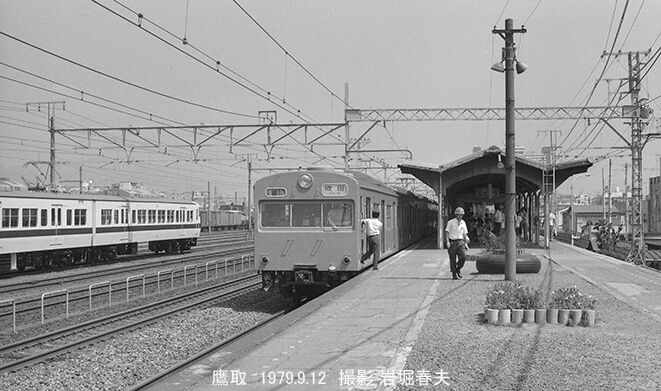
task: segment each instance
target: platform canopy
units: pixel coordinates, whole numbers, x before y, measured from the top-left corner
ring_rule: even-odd
[[[444,193],[451,189],[453,193],[464,192],[490,184],[495,187],[505,188],[505,168],[498,168],[499,161],[505,163],[505,153],[500,148],[493,146],[488,149],[481,150],[451,162],[434,166],[426,164],[398,164],[402,173],[410,174],[437,191],[439,186],[439,174],[442,173],[442,181]],[[553,167],[521,156],[516,156],[516,185],[517,193],[530,193],[542,189],[545,170],[552,180]],[[555,164],[555,184],[556,188],[573,175],[585,172],[594,164],[587,159],[559,163]]]

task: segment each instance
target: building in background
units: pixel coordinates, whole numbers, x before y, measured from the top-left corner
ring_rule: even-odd
[[[644,221],[647,220],[647,232],[657,234],[661,233],[661,176],[649,178],[649,194],[642,207],[644,216]],[[645,220],[645,214],[647,214],[646,218]]]

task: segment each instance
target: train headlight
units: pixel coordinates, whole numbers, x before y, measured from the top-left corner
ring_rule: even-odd
[[[303,189],[308,189],[312,186],[313,180],[312,176],[310,174],[306,173],[300,176],[298,180],[298,185]]]
[[[331,274],[335,274],[335,273],[337,269],[335,265],[333,264],[331,264],[328,269],[328,272]]]
[[[265,264],[269,262],[269,258],[266,256],[262,256],[261,261],[261,262]]]
[[[346,265],[347,264],[351,262],[351,258],[348,256],[344,256],[343,261]]]

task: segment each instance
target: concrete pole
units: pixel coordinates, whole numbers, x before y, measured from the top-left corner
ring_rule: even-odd
[[[443,194],[442,175],[443,167],[441,164],[439,167],[439,184],[437,192],[438,198],[438,220],[437,245],[439,249],[442,249],[444,245],[444,232],[445,226],[444,228],[443,209]]]
[[[513,19],[506,19],[505,24],[506,35],[505,40],[505,76],[506,80],[505,91],[506,123],[506,159],[505,202],[506,225],[505,240],[505,280],[510,281],[514,281],[516,277],[516,242],[515,223],[516,219],[515,212],[516,181],[515,154],[515,129],[514,106],[515,98],[514,83],[514,68],[515,64],[514,53],[514,43],[512,30],[513,26]]]

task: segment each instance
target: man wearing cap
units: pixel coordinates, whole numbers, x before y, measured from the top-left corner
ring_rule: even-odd
[[[446,235],[446,243],[450,260],[450,265],[453,279],[462,278],[461,269],[464,266],[466,255],[465,251],[470,240],[468,236],[468,230],[465,221],[463,221],[464,211],[460,206],[455,209],[455,218],[448,221],[445,231]],[[459,259],[458,264],[456,261],[457,255]]]

